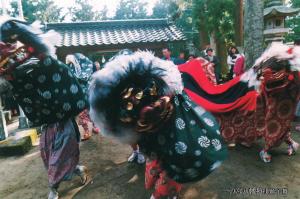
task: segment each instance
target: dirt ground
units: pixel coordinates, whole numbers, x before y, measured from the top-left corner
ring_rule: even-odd
[[[216,171],[208,177],[200,182],[187,184],[183,190],[181,198],[186,199],[218,199],[241,198],[284,198],[293,199],[300,198],[300,179],[298,176],[300,172],[300,154],[291,157],[285,156],[287,146],[283,145],[273,151],[273,162],[270,164],[263,163],[259,160],[258,153],[261,143],[259,143],[250,149],[239,146],[230,151],[229,157],[223,165]],[[80,187],[80,183],[78,178],[74,178],[72,181],[63,183],[59,190],[62,199],[67,199],[71,198],[80,199],[143,199],[150,198],[151,192],[144,190],[143,185],[144,180],[143,173],[144,167],[132,164],[128,164],[126,161],[130,151],[129,147],[95,135],[91,139],[85,142],[81,143],[81,163],[87,166],[90,170],[90,174],[93,178],[91,182],[84,187]],[[26,155],[21,157],[0,157],[0,199],[35,199],[47,197],[47,176],[40,158],[37,146]],[[271,188],[280,189],[284,188],[288,195],[277,194],[269,195],[256,193],[251,196],[246,193],[237,193],[242,188]],[[300,143],[300,134],[294,134],[295,139]]]

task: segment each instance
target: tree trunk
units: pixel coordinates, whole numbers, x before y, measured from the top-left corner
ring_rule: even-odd
[[[200,48],[201,50],[205,49],[206,45],[210,44],[209,35],[209,33],[208,32],[205,24],[204,21],[202,22],[201,18],[200,21],[201,19],[200,26],[199,34],[200,38]]]
[[[257,58],[262,54],[263,48],[263,29],[264,25],[263,16],[264,1],[258,0],[245,0],[244,33],[244,44],[246,60],[246,65],[248,68],[252,66]]]
[[[235,0],[236,4],[236,8],[235,25],[235,42],[236,46],[242,47],[243,46],[243,42],[244,22],[243,24],[244,16],[244,8],[243,10],[244,3],[243,5],[244,0]]]
[[[217,34],[213,34],[215,38],[216,44],[216,52],[218,57],[220,61],[220,64],[222,68],[221,67],[222,74],[224,74],[228,73],[227,60],[227,52],[225,40],[226,39],[215,36]]]

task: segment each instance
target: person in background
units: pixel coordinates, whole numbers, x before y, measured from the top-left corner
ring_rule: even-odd
[[[240,54],[242,55],[239,58],[238,57],[234,66],[233,73],[234,71],[234,76],[238,76],[242,75],[245,71],[245,59],[244,55]]]
[[[193,54],[190,54],[188,58],[188,62],[191,61],[197,57]]]
[[[229,68],[229,73],[228,78],[230,81],[233,77],[234,73],[234,68],[236,61],[241,55],[239,53],[238,49],[234,46],[232,46],[229,50],[229,51],[227,59],[227,63]]]
[[[93,65],[93,72],[95,72],[101,69],[101,66],[99,62],[97,61],[95,61]]]
[[[100,65],[97,61],[93,63],[89,58],[80,53],[77,53],[73,54],[67,55],[66,59],[66,63],[69,67],[74,75],[77,79],[81,86],[84,92],[87,93],[91,76],[93,73],[100,69]],[[85,108],[78,116],[78,125],[82,127],[84,131],[83,135],[81,139],[83,141],[88,140],[91,136],[89,128],[89,123],[93,124],[92,132],[98,135],[100,130],[94,125],[94,124],[91,120],[89,114],[89,110]]]
[[[175,62],[177,62],[174,64],[179,65],[184,64],[186,61],[186,53],[184,51],[180,51],[179,55]]]
[[[220,82],[221,76],[221,68],[220,63],[218,57],[214,55],[214,53],[213,49],[210,48],[206,50],[206,54],[207,54],[204,58],[208,61],[214,64],[214,71],[216,78],[217,84],[221,83]]]
[[[209,44],[208,44],[204,47],[206,48],[202,51],[203,57],[207,56],[207,49],[211,49],[211,45]]]
[[[171,51],[168,47],[166,47],[162,49],[163,58],[161,59],[171,61],[174,63],[176,60],[175,58],[171,56],[172,52]]]

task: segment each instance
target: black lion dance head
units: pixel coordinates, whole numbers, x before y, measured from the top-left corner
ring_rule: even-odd
[[[172,110],[172,106],[169,100],[177,93],[181,93],[183,89],[180,74],[175,65],[170,62],[164,61],[156,57],[150,52],[143,52],[141,51],[133,53],[127,50],[119,53],[108,62],[102,70],[94,74],[90,89],[91,116],[98,125],[103,125],[101,129],[110,136],[121,137],[124,141],[135,142],[134,135],[138,135],[134,132],[152,132],[162,127],[161,125],[170,117]]]
[[[40,58],[50,55],[54,56],[55,52],[54,43],[54,38],[58,38],[60,36],[52,30],[46,33],[43,33],[40,28],[40,24],[37,22],[32,24],[28,24],[27,22],[16,19],[9,18],[5,17],[0,17],[0,47],[1,45],[0,54],[0,75],[12,75],[13,72],[20,71],[24,72],[20,66],[33,57]]]
[[[67,66],[56,59],[55,52],[54,41],[58,40],[60,36],[53,31],[44,33],[40,28],[41,26],[37,23],[29,24],[20,20],[5,18],[0,18],[0,76],[12,85],[13,94],[17,102],[22,108],[28,119],[35,125],[41,125],[47,123],[54,123],[75,116],[85,108],[87,104],[84,93],[77,79]]]

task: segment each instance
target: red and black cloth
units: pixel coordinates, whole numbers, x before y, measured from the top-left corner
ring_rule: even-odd
[[[196,59],[185,64],[178,66],[179,71],[182,73],[182,77],[184,85],[184,89],[187,94],[191,97],[193,101],[200,105],[208,111],[215,113],[222,113],[227,112],[238,109],[243,110],[255,110],[256,106],[256,101],[258,94],[253,86],[249,86],[248,82],[242,81],[241,76],[237,77],[223,85],[214,85],[210,82],[202,68],[202,64],[201,60]]]

